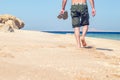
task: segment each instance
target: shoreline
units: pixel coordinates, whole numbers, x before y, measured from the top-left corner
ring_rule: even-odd
[[[120,40],[119,35],[120,37],[120,32],[98,32],[92,31],[94,32],[87,32],[86,36],[88,37],[99,38],[107,39],[116,40]],[[44,32],[56,34],[74,34],[74,32],[72,31],[41,31]],[[82,33],[81,31],[80,33]]]

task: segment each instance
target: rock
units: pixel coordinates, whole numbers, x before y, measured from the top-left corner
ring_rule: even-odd
[[[14,32],[14,29],[11,27],[5,24],[1,24],[0,22],[0,31],[5,32]]]
[[[10,27],[17,29],[19,29],[16,25],[14,21],[13,20],[9,20],[4,23]]]
[[[18,18],[17,18],[14,16],[7,14],[3,14],[5,15],[0,15],[0,31],[7,32],[14,32],[15,29],[19,29],[23,28],[25,24],[24,23],[23,21]]]

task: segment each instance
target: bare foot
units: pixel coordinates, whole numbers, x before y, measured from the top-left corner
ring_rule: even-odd
[[[80,48],[82,47],[79,45],[77,45],[78,50]]]
[[[82,38],[81,40],[82,44],[83,47],[87,46],[85,39]]]
[[[80,44],[78,44],[74,47],[77,49],[78,49],[82,48]]]

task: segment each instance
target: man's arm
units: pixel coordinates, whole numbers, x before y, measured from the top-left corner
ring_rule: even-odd
[[[62,3],[62,7],[61,14],[64,14],[65,7],[67,2],[67,0],[63,0]]]
[[[94,0],[90,0],[90,2],[92,9],[92,16],[95,16],[96,13],[95,8]]]

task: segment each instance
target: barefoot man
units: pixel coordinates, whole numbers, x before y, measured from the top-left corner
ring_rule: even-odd
[[[77,48],[81,48],[81,46],[85,47],[87,45],[85,41],[85,37],[88,30],[89,20],[89,15],[88,11],[87,0],[72,0],[71,11],[72,23],[73,29],[74,27],[74,32],[77,43]],[[91,5],[92,11],[92,16],[95,16],[96,13],[94,4],[94,0],[89,0]],[[62,9],[60,13],[60,14],[64,14],[65,8],[67,1],[68,0],[62,0]],[[82,36],[80,38],[80,27],[83,26]]]

